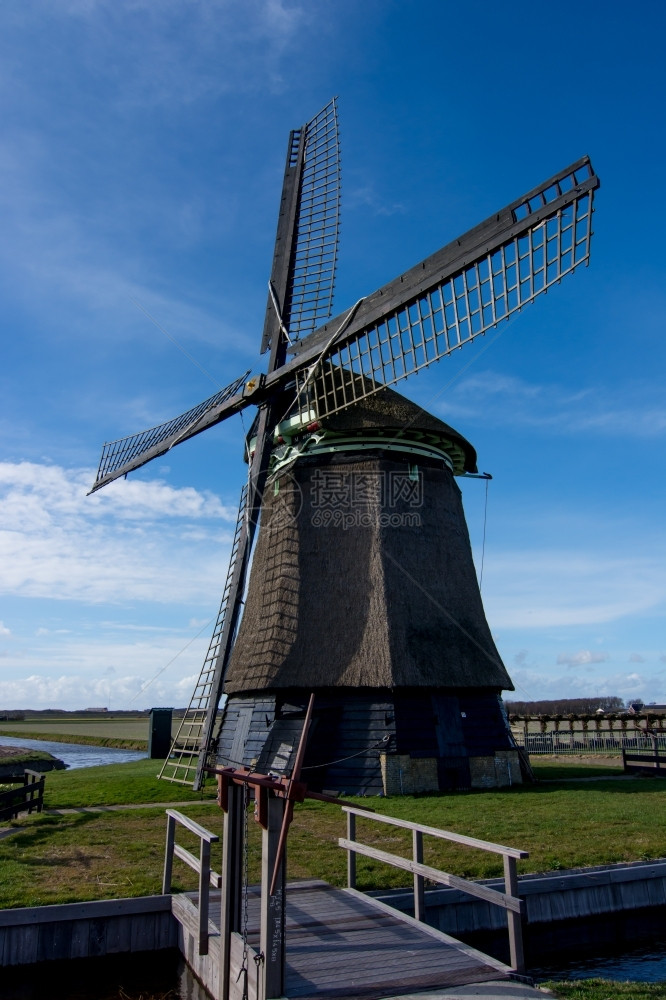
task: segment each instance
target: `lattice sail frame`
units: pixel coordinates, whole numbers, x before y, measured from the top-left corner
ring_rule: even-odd
[[[337,103],[335,98],[304,127],[304,160],[290,278],[287,293],[285,316],[290,337],[293,342],[310,333],[330,316],[332,309],[338,248],[341,187],[340,152],[338,128]]]
[[[425,368],[509,318],[582,264],[589,262],[593,206],[593,181],[598,182],[588,160],[510,207],[516,231],[496,246],[409,297],[351,337],[344,336],[344,346],[325,348],[315,364],[296,372],[297,402],[293,412],[315,405],[319,418],[332,414],[387,386]],[[544,208],[564,196],[568,201],[544,216]],[[576,194],[576,188],[587,181],[590,186]],[[532,223],[532,215],[541,216]]]
[[[241,389],[250,373],[248,369],[244,374],[212,396],[186,412],[164,423],[138,433],[104,444],[94,485],[91,490],[92,493],[111,479],[121,475],[123,469],[126,465],[129,471],[167,451],[182,440],[193,436],[196,432],[197,425],[201,424],[211,411],[225,403]],[[141,456],[144,460],[138,463],[134,460]]]

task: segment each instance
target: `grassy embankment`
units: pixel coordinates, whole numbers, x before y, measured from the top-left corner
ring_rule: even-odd
[[[14,766],[18,769],[22,767],[30,768],[31,764],[40,761],[50,761],[54,759],[52,754],[46,752],[34,750],[26,750],[25,752],[13,753],[7,756],[3,755],[3,749],[0,743],[0,767],[6,764]],[[20,748],[15,749],[20,750]]]
[[[46,780],[46,809],[79,809],[73,813],[19,817],[21,832],[0,841],[0,907],[19,906],[147,894],[159,891],[163,858],[165,825],[164,810],[149,803],[186,802],[181,810],[212,831],[221,832],[221,816],[213,801],[213,787],[206,789],[203,797],[185,787],[155,780],[160,762],[144,760],[135,763],[51,773]],[[383,813],[526,849],[531,857],[519,866],[522,873],[666,856],[666,788],[658,778],[582,782],[562,780],[493,792],[474,792],[398,798],[362,800]],[[289,843],[289,878],[322,878],[338,886],[345,883],[346,856],[337,845],[337,838],[344,835],[344,816],[338,806],[309,801],[297,806]],[[501,875],[500,857],[435,840],[426,842],[426,863],[472,878]],[[409,833],[360,820],[359,837],[393,852],[408,855],[411,849]],[[367,859],[358,858],[359,887],[388,887],[406,884],[406,874]],[[259,880],[259,827],[250,819],[250,879]],[[177,886],[193,889],[196,876],[176,863]],[[145,808],[92,812],[90,807],[147,804]],[[558,778],[560,765],[537,764],[541,778],[550,773]],[[568,764],[568,775],[586,776],[587,768]],[[183,830],[181,842],[194,847]],[[218,846],[212,865],[220,866]]]
[[[556,996],[562,1000],[621,1000],[666,1000],[666,983],[618,982],[603,979],[595,978],[593,979],[561,982],[551,981],[539,984],[552,990]]]
[[[31,717],[23,721],[0,721],[0,744],[3,736],[28,739],[92,745],[124,749],[145,750],[147,746],[149,722],[148,718],[120,718],[99,716],[85,717],[55,717],[51,716],[43,718]]]

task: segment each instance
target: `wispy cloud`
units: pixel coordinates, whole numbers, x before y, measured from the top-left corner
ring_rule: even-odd
[[[596,671],[594,665],[586,665],[586,669],[577,673],[573,671],[555,675],[551,669],[540,670],[533,667],[512,671],[512,678],[516,687],[516,695],[510,694],[505,696],[509,701],[513,697],[523,699],[572,698],[608,695],[620,697],[626,702],[642,697],[658,698],[666,693],[666,685],[663,680],[653,675],[648,676],[632,671],[628,672],[618,671],[600,674]]]
[[[387,200],[380,195],[371,181],[361,186],[351,186],[345,197],[346,205],[352,210],[362,206],[370,209],[373,215],[383,216],[404,215],[408,208],[404,202]]]
[[[556,384],[531,384],[519,378],[489,371],[482,371],[454,383],[436,409],[446,419],[483,420],[484,424],[491,422],[498,426],[528,426],[566,434],[584,431],[627,436],[656,437],[666,435],[666,409],[653,384],[641,387],[624,386],[621,397],[598,387],[589,386],[572,390]]]
[[[484,570],[484,600],[489,620],[495,628],[535,628],[599,624],[653,611],[666,602],[666,569],[659,553],[643,557],[616,557],[592,551],[534,550],[529,552],[509,551],[495,554]]]
[[[235,520],[235,510],[224,507],[215,495],[190,488],[176,489],[164,483],[133,481],[113,484],[100,494],[85,498],[92,477],[90,471],[27,463],[0,463],[0,591],[17,596],[77,600],[85,603],[143,601],[190,603],[206,599],[220,587],[230,538],[223,526]]]
[[[578,666],[590,664],[606,662],[609,658],[608,653],[588,650],[581,650],[573,654],[560,654],[557,658],[557,664],[564,664],[572,668]]]
[[[197,100],[217,98],[226,94],[278,89],[284,86],[283,62],[292,46],[300,43],[300,34],[313,19],[306,4],[281,0],[209,0],[204,4],[194,4],[181,0],[163,0],[158,5],[147,0],[71,0],[55,5],[44,0],[22,7],[18,5],[4,20],[13,33],[32,32],[35,61],[50,38],[56,38],[62,51],[60,70],[64,76],[69,72],[67,52],[74,47],[79,69],[86,69],[92,86],[107,87],[113,105],[120,109],[191,104]],[[15,63],[15,79],[21,83],[20,63]]]

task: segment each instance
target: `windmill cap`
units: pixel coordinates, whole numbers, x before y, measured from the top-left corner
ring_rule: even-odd
[[[377,448],[388,447],[394,451],[400,451],[400,444],[404,442],[405,450],[445,455],[455,475],[477,472],[477,456],[474,447],[456,430],[415,403],[388,387],[382,388],[339,411],[319,419],[315,403],[281,422],[275,433],[276,444],[281,445],[274,453],[274,468],[289,461],[301,455],[325,449],[327,444],[335,445],[335,450],[355,450],[354,441],[364,440],[364,450],[372,446],[375,439]],[[257,415],[247,436],[246,460],[253,453],[258,421]],[[289,445],[300,441],[294,452]]]
[[[456,474],[475,473],[477,469],[477,456],[474,447],[457,430],[389,387],[385,387],[343,410],[328,416],[322,421],[323,426],[332,432],[350,434],[361,432],[381,431],[384,437],[389,431],[397,440],[418,441],[430,439],[451,457]]]

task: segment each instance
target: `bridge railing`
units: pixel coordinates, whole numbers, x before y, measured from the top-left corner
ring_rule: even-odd
[[[199,921],[198,930],[199,955],[208,955],[208,942],[209,892],[210,886],[221,888],[221,876],[211,869],[211,844],[219,842],[219,837],[176,810],[167,809],[167,828],[165,858],[162,891],[164,895],[171,893],[173,858],[177,857],[199,874],[198,900]],[[199,837],[200,850],[198,858],[175,841],[177,823]]]
[[[348,852],[348,887],[356,889],[356,856],[360,854],[410,872],[413,876],[414,906],[415,919],[425,921],[425,879],[454,888],[503,908],[506,912],[509,937],[511,968],[518,973],[524,971],[524,955],[522,933],[522,918],[525,914],[525,902],[518,897],[517,860],[527,858],[528,852],[420,824],[366,811],[350,806],[342,806],[343,811],[347,813],[347,838],[339,838],[339,845]],[[430,836],[501,855],[504,867],[505,893],[423,864],[423,835]],[[370,822],[380,822],[412,831],[412,859],[401,857],[360,842],[356,837],[356,816],[361,816]]]

